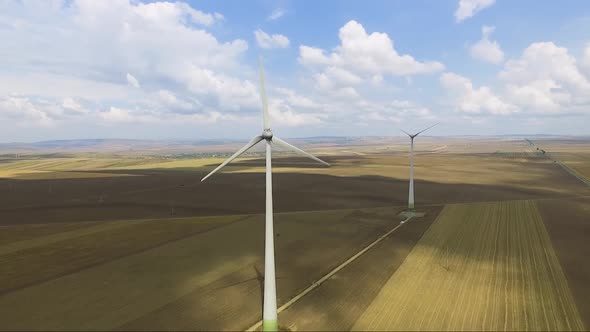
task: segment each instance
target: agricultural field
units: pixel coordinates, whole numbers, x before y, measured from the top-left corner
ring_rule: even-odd
[[[440,211],[442,207],[438,206],[424,208],[427,213],[425,217],[412,220],[365,254],[362,258],[346,267],[333,277],[322,284],[319,288],[279,314],[279,320],[285,328],[293,331],[320,330],[342,331],[351,329],[359,317],[370,304],[390,278],[404,261],[412,249],[432,223]]]
[[[355,324],[352,330],[584,330],[583,324],[563,272],[535,203],[530,201],[494,203],[447,205],[431,228],[426,232],[407,258]]]
[[[277,153],[273,160],[278,303],[282,305],[394,227],[396,231],[279,314],[280,328],[288,330],[318,330],[447,328],[482,329],[581,329],[590,325],[589,254],[586,236],[590,230],[590,188],[547,158],[538,154],[525,140],[436,138],[423,137],[415,148],[416,206],[425,214],[399,226],[407,200],[408,158],[407,139],[392,138],[357,140],[350,144],[311,143],[305,148],[332,164],[330,169],[291,154]],[[163,146],[151,152],[68,153],[34,154],[0,160],[0,318],[0,330],[244,330],[259,321],[262,311],[264,178],[259,151],[248,154],[203,183],[199,181],[241,143],[197,147],[209,157],[185,157],[186,150],[172,151],[184,157],[172,158]],[[429,307],[415,301],[439,293]],[[445,295],[462,291],[456,300]],[[567,152],[577,155],[584,151],[573,149]],[[408,278],[410,271],[421,277]],[[423,322],[409,317],[425,317]]]
[[[221,159],[124,159],[61,158],[46,160],[11,160],[0,163],[0,174],[5,174],[0,183],[0,224],[51,222],[62,223],[88,221],[142,219],[193,216],[263,213],[264,191],[263,161],[250,157],[238,160],[223,172],[201,184],[200,179],[221,161]],[[416,158],[416,204],[424,205],[573,196],[587,193],[588,189],[547,159],[535,156],[515,158],[496,152],[522,150],[528,146],[523,140],[510,144],[501,142],[493,148],[488,141],[481,148],[494,152],[474,154],[466,153],[430,153],[429,143],[419,147]],[[274,190],[276,194],[275,211],[288,212],[331,209],[394,206],[403,206],[407,201],[408,151],[384,152],[373,146],[364,146],[365,155],[335,154],[318,154],[332,164],[330,168],[323,167],[305,159],[289,156],[277,157],[274,162]],[[457,149],[449,142],[448,146]]]
[[[561,162],[571,169],[579,175],[583,177],[587,180],[590,180],[590,152],[585,153],[579,152],[574,153],[568,152],[557,152],[555,153],[551,152],[549,156]]]
[[[590,277],[590,265],[586,263],[590,254],[590,248],[587,237],[590,232],[590,197],[587,196],[564,200],[546,200],[538,204],[539,209],[555,250],[561,263],[562,268],[565,273],[571,290],[579,311],[585,323],[586,329],[590,326],[590,289],[587,284]]]
[[[588,180],[590,180],[590,139],[565,139],[557,140],[535,140],[534,143],[541,148],[547,151],[548,157],[554,160],[561,162],[578,174]]]
[[[2,288],[0,298],[0,312],[4,313],[0,328],[10,330],[143,329],[187,329],[197,326],[206,329],[241,329],[261,315],[260,276],[263,271],[263,215],[258,215],[160,220],[159,224],[151,220],[123,221],[85,227],[0,245]],[[373,239],[399,223],[398,208],[367,209],[279,214],[275,216],[277,239],[278,300],[283,303],[315,278],[352,255]],[[4,231],[10,232],[18,226],[5,226]]]
[[[590,331],[590,0],[553,1],[525,0],[358,0],[0,0],[0,303],[0,332],[53,331],[234,331],[259,332],[348,331]]]

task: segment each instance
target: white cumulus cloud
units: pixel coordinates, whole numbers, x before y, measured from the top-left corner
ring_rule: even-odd
[[[197,100],[189,101],[183,100],[179,98],[172,92],[164,89],[157,92],[158,101],[163,107],[170,111],[180,113],[194,113],[203,107]]]
[[[281,99],[283,99],[292,106],[295,107],[309,109],[316,109],[320,108],[320,105],[309,98],[298,94],[298,93],[293,90],[279,87],[274,89],[279,95]]]
[[[148,107],[155,111],[179,111],[196,112],[210,110],[224,113],[251,108],[258,105],[258,92],[255,85],[243,76],[242,56],[249,47],[242,39],[222,41],[205,29],[224,19],[220,13],[207,13],[194,8],[185,2],[157,1],[147,3],[133,0],[118,0],[26,1],[6,0],[0,2],[0,38],[5,42],[1,58],[4,66],[11,68],[11,72],[0,73],[0,96],[7,96],[14,92],[25,98],[11,101],[11,110],[20,109],[21,113],[34,114],[40,119],[62,120],[83,110],[91,122],[99,112],[98,120],[124,119],[137,114],[126,111]],[[164,98],[158,91],[171,89],[170,94],[178,96],[175,102]],[[146,115],[141,115],[140,119],[147,120]],[[202,106],[194,100],[204,101]]]
[[[503,68],[498,75],[499,79],[495,93],[490,87],[484,86],[475,88],[469,79],[453,73],[446,73],[441,76],[440,81],[442,85],[451,97],[453,105],[460,112],[479,114],[506,114],[519,112],[526,114],[546,115],[551,116],[567,114],[582,114],[590,112],[590,78],[584,74],[584,63],[587,50],[581,55],[580,61],[571,55],[567,48],[558,46],[553,42],[536,42],[527,46],[519,57],[506,61]]]
[[[158,121],[156,117],[150,114],[117,107],[110,107],[108,110],[100,112],[99,115],[101,118],[108,122],[121,123],[146,123]]]
[[[497,41],[490,40],[491,35],[495,29],[495,27],[485,26],[482,29],[482,38],[476,43],[471,46],[469,50],[471,56],[476,59],[482,61],[494,64],[497,64],[503,61],[504,57],[504,54],[500,46]]]
[[[314,125],[321,124],[326,117],[326,114],[323,114],[323,105],[308,97],[301,95],[294,90],[282,87],[278,87],[271,90],[269,102],[269,111],[271,115],[273,123],[288,127],[295,127],[305,125]]]
[[[7,123],[16,123],[20,125],[33,126],[49,126],[55,124],[57,121],[86,115],[90,112],[77,100],[68,96],[62,100],[51,100],[35,98],[15,94],[0,97],[0,122]]]
[[[484,86],[475,88],[469,79],[460,75],[450,72],[446,72],[440,76],[440,82],[444,89],[446,89],[452,99],[453,105],[458,111],[469,113],[509,114],[518,111],[517,108],[504,101],[499,97],[488,87]]]
[[[259,29],[254,32],[256,40],[258,44],[261,48],[269,49],[274,48],[285,48],[289,47],[290,43],[289,39],[285,36],[281,34],[273,34],[271,35]]]
[[[126,75],[127,83],[131,86],[135,88],[139,88],[140,86],[139,81],[132,75],[128,73]]]
[[[431,120],[436,119],[436,117],[429,108],[422,106],[411,101],[394,99],[390,102],[380,103],[371,102],[363,100],[357,103],[358,107],[362,109],[362,111],[359,115],[359,119],[368,122],[378,122],[401,123],[406,121],[425,120]]]
[[[459,0],[458,7],[455,12],[454,15],[457,22],[460,22],[464,20],[473,16],[480,11],[491,6],[495,3],[495,0]]]
[[[289,105],[283,103],[277,102],[269,104],[269,111],[272,118],[273,123],[284,126],[291,127],[296,127],[306,125],[316,125],[322,123],[323,115],[318,113],[307,113],[297,112],[293,110]]]
[[[77,114],[79,115],[88,113],[88,110],[77,101],[70,97],[67,97],[62,101],[61,106],[65,112],[68,112],[72,114]]]
[[[271,14],[267,17],[267,20],[273,21],[277,20],[282,17],[286,14],[286,12],[285,10],[281,8],[276,8],[278,9],[273,10]]]
[[[420,61],[407,54],[400,54],[395,48],[393,42],[386,33],[376,32],[368,33],[358,21],[351,20],[339,29],[340,45],[330,50],[304,45],[299,46],[299,63],[309,70],[310,84],[316,91],[338,105],[342,99],[348,102],[361,100],[367,91],[366,86],[379,87],[389,86],[385,80],[397,77],[408,77],[412,75],[435,73],[444,69],[444,64],[434,61]],[[350,109],[349,105],[343,109]],[[338,108],[342,109],[339,104]]]
[[[590,77],[590,42],[589,45],[588,43],[584,49],[584,50],[580,64],[586,75],[586,77]]]
[[[37,125],[46,126],[52,124],[53,120],[50,116],[48,110],[36,105],[26,97],[22,96],[7,96],[5,97],[0,97],[0,117],[5,119],[4,121],[10,120],[11,121],[16,121],[19,123],[27,125]]]
[[[552,113],[579,111],[590,106],[590,81],[581,71],[575,58],[569,52],[567,48],[561,47],[552,42],[538,42],[532,44],[524,50],[520,58],[507,61],[499,76],[506,85],[508,97],[515,103],[528,111]]]
[[[325,55],[323,50],[319,48],[312,47],[303,45],[301,45],[299,49],[299,59],[298,57],[299,62],[305,65],[325,65],[329,64],[331,60]]]
[[[339,29],[340,45],[336,47],[332,53],[326,55],[324,50],[304,45],[300,46],[299,62],[305,65],[327,65],[344,69],[354,73],[364,75],[387,74],[397,76],[403,76],[436,72],[445,69],[440,62],[421,62],[406,54],[402,55],[395,50],[393,42],[386,33],[375,32],[368,34],[362,25],[356,21],[352,20]]]

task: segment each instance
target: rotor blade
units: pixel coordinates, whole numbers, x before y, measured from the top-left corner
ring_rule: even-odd
[[[260,78],[261,90],[260,94],[261,94],[262,103],[263,125],[263,129],[265,130],[270,129],[270,117],[268,113],[268,105],[265,87],[265,80],[263,66],[262,61],[262,57],[259,57]]]
[[[203,178],[202,178],[201,182],[203,181],[231,162],[233,160],[242,154],[255,145],[263,139],[261,136],[257,136],[252,139],[252,140],[226,160]]]
[[[302,155],[321,163],[327,166],[330,166],[330,164],[306,152],[290,144],[276,136],[273,136],[272,141],[272,142],[276,143],[281,146],[294,151]]]
[[[412,137],[412,135],[411,134],[407,132],[402,129],[400,129],[400,130],[409,136]]]
[[[420,131],[413,136],[417,136],[421,133],[424,132],[429,129],[439,124],[440,123],[435,123],[434,125],[430,126],[425,129],[424,129],[421,131]]]

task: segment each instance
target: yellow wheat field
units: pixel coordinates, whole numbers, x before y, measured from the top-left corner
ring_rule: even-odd
[[[570,330],[580,330],[584,328],[556,255],[534,201],[449,205],[445,207],[435,222],[355,324],[353,330]]]

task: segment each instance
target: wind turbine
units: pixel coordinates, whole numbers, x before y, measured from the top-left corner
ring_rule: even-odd
[[[259,58],[261,91],[263,124],[263,132],[259,135],[253,138],[245,145],[202,179],[203,181],[215,173],[258,143],[264,140],[266,144],[266,199],[265,222],[265,258],[264,281],[263,326],[263,331],[277,331],[278,329],[276,296],[276,285],[274,251],[273,210],[272,185],[272,167],[271,163],[272,145],[275,144],[294,151],[295,152],[328,166],[329,164],[273,135],[270,124],[270,116],[268,112],[267,100],[264,82],[264,74],[261,57]]]
[[[437,123],[420,131],[413,135],[403,130],[402,131],[409,136],[411,141],[410,150],[410,182],[409,187],[408,208],[410,210],[414,210],[414,163],[413,154],[414,138],[418,136],[421,133],[437,125],[439,123]]]

